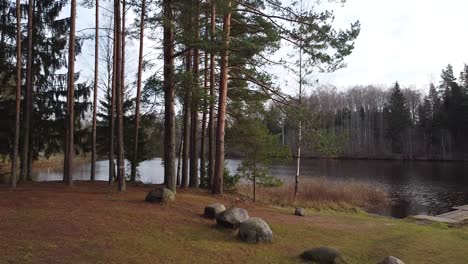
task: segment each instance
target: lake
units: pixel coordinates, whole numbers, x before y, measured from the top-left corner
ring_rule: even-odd
[[[468,164],[461,162],[433,162],[415,161],[411,162],[397,161],[344,160],[324,160],[310,159],[302,161],[302,177],[310,177],[319,176],[338,181],[346,181],[351,180],[379,185],[391,195],[392,204],[389,208],[385,208],[375,213],[398,218],[403,218],[409,215],[422,214],[434,215],[450,211],[453,206],[468,204]],[[161,159],[155,159],[143,162],[139,165],[140,180],[146,183],[163,183],[163,165]],[[293,178],[295,174],[295,161],[284,164],[272,164],[271,169],[271,174],[284,179]],[[33,177],[34,181],[54,181],[62,179],[62,170],[43,169],[34,172]],[[78,165],[74,170],[74,180],[88,180],[90,173],[90,164]],[[107,181],[108,175],[108,161],[98,161],[96,165],[96,179]],[[232,172],[240,164],[241,160],[228,160],[228,167]]]

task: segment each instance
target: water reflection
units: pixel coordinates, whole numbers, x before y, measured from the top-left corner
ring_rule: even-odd
[[[384,208],[376,213],[400,218],[415,214],[428,214],[432,215],[447,212],[454,206],[468,204],[468,166],[461,162],[446,163],[438,162],[417,162],[383,161],[330,160],[304,160],[302,164],[302,175],[306,177],[320,176],[339,181],[352,180],[381,185],[390,194],[393,203],[390,208]],[[161,159],[155,159],[140,163],[139,169],[140,180],[146,183],[163,183],[163,163]],[[278,177],[286,179],[295,176],[295,163],[292,161],[287,164],[272,164],[271,173]],[[51,181],[62,180],[62,170],[44,169],[34,173],[32,178],[36,181]],[[89,180],[90,170],[89,163],[74,167],[73,176],[75,180]],[[104,181],[108,180],[108,161],[98,161],[96,165],[96,179]],[[240,160],[228,160],[227,165],[230,170],[234,171],[240,163]],[[128,172],[129,167],[127,163]]]

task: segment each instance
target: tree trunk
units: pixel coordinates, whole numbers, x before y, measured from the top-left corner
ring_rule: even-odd
[[[91,170],[91,174],[90,178],[92,182],[95,180],[96,155],[96,139],[97,117],[97,101],[98,95],[98,80],[99,68],[98,70],[99,62],[99,0],[96,0],[95,13],[95,53],[95,61],[94,84],[93,107],[93,114],[92,137],[92,147]]]
[[[30,134],[31,117],[33,109],[32,108],[32,95],[33,83],[32,71],[33,32],[33,19],[34,0],[29,0],[28,13],[28,47],[26,77],[26,88],[24,102],[25,100],[24,113],[24,127],[22,157],[21,161],[20,178],[19,180],[22,182],[26,181],[27,178],[29,178],[27,174],[28,168],[27,166],[29,158]]]
[[[208,57],[209,57],[207,52],[205,52],[204,61],[204,80],[203,105],[203,109],[202,122],[201,131],[200,154],[200,178],[202,186],[207,186],[206,165],[206,149],[205,151],[206,144],[207,112],[207,105],[208,85],[208,81],[209,77],[208,72]]]
[[[122,71],[123,69],[122,54],[123,56],[122,34],[121,17],[120,4],[120,0],[114,0],[114,8],[115,24],[116,36],[115,43],[116,51],[116,81],[115,85],[116,89],[117,117],[117,143],[118,175],[118,188],[120,192],[126,192],[125,175],[124,148],[123,139],[123,94],[124,84],[122,83],[123,77]]]
[[[211,11],[210,22],[211,28],[210,35],[211,41],[210,64],[210,92],[209,109],[208,132],[208,188],[211,189],[213,185],[214,172],[215,168],[215,128],[214,123],[215,87],[215,59],[214,44],[215,46],[216,15],[215,0],[211,0]]]
[[[182,187],[187,188],[189,184],[189,168],[190,134],[190,114],[189,114],[191,107],[191,82],[187,78],[185,90],[184,107],[184,125],[183,132],[184,134],[183,139],[184,143],[183,147],[182,176]],[[186,54],[186,72],[189,76],[192,71],[192,51],[189,49]]]
[[[135,112],[134,141],[134,152],[133,161],[131,165],[131,176],[130,181],[136,181],[136,175],[138,159],[138,134],[139,132],[140,108],[141,86],[142,84],[143,50],[144,46],[144,23],[146,8],[146,0],[142,0],[142,5],[140,27],[140,43],[139,52],[138,75],[137,85],[136,106]]]
[[[109,151],[109,184],[112,185],[115,180],[115,160],[114,156],[115,152],[114,150],[115,136],[115,121],[116,99],[116,57],[117,53],[116,46],[116,41],[117,35],[115,30],[114,30],[114,34],[113,38],[114,38],[113,48],[112,69],[112,81],[111,94],[110,117],[110,123],[109,121],[110,130],[109,128],[110,133],[109,138],[110,142]],[[115,21],[114,22],[114,29],[115,29]]]
[[[16,172],[17,172],[16,165],[18,155],[19,137],[20,124],[20,120],[21,88],[21,11],[20,0],[16,0],[16,6],[17,32],[16,45],[17,49],[16,64],[16,101],[15,108],[16,106],[15,113],[15,136],[13,150],[13,155],[11,165],[11,187],[16,188],[17,181],[17,177]]]
[[[179,151],[177,167],[177,185],[180,186],[181,184],[181,178],[182,160],[183,142],[183,136],[181,136],[179,147]]]
[[[231,9],[231,1],[229,0],[227,4],[228,9],[223,19],[223,45],[221,57],[220,86],[219,91],[218,114],[218,120],[216,140],[216,147],[215,168],[213,185],[212,194],[223,194],[224,155],[224,144],[225,130],[226,108],[227,99],[228,79],[228,51],[230,40]]]
[[[176,191],[175,158],[175,113],[174,106],[175,90],[174,61],[174,41],[173,16],[174,0],[163,0],[163,9],[165,21],[164,26],[164,85],[165,107],[165,133],[164,137],[165,141],[164,158],[165,158],[164,167],[164,176],[166,187],[174,192]]]
[[[198,109],[200,97],[199,72],[199,51],[198,47],[194,48],[193,61],[193,83],[192,94],[191,117],[191,137],[190,160],[190,179],[189,186],[197,188],[199,186],[198,167],[198,159],[199,155],[198,150]],[[196,12],[194,17],[195,35],[195,40],[196,46],[198,45],[199,37],[199,6],[200,2],[196,0]]]
[[[69,41],[68,76],[68,99],[69,103],[68,120],[68,143],[67,164],[66,169],[67,181],[68,186],[73,186],[73,178],[72,171],[73,165],[74,145],[74,81],[75,83],[74,75],[75,53],[75,35],[76,13],[76,0],[71,0],[71,16]]]

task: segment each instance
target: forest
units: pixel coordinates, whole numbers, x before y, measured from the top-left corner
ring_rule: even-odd
[[[317,71],[332,72],[345,66],[344,60],[352,51],[360,30],[359,21],[344,30],[333,29],[333,12],[308,10],[298,3],[285,4],[268,1],[199,1],[192,3],[165,1],[157,3],[142,1],[102,2],[86,1],[78,4],[96,11],[94,35],[76,31],[76,3],[65,1],[2,1],[1,46],[2,65],[0,99],[1,121],[0,132],[2,157],[12,161],[11,182],[30,180],[33,164],[38,158],[64,154],[64,180],[72,185],[71,170],[74,156],[91,154],[91,171],[90,180],[94,180],[96,160],[108,159],[109,163],[109,182],[117,181],[123,191],[126,180],[137,181],[139,162],[163,156],[165,169],[165,182],[170,186],[206,186],[218,194],[223,190],[224,156],[249,158],[249,146],[239,143],[239,138],[256,141],[263,136],[271,136],[277,151],[283,147],[283,156],[306,157],[381,159],[464,160],[467,149],[464,137],[467,129],[468,111],[468,65],[457,78],[450,64],[442,72],[439,83],[433,83],[424,91],[400,87],[397,81],[392,87],[357,86],[344,90],[310,81]],[[95,47],[94,79],[84,80],[75,69],[74,64],[86,42],[93,42]],[[297,92],[291,95],[281,90],[273,75],[264,69],[272,65],[287,69],[297,82]],[[125,74],[127,53],[125,47],[129,39],[139,43],[138,71],[135,79]],[[144,59],[145,39],[163,45],[162,57],[149,61]],[[298,51],[287,60],[269,60],[285,44]],[[71,7],[70,17],[63,17],[65,7]],[[265,158],[255,156],[255,160],[265,163]],[[130,169],[123,165],[125,159],[130,162]],[[261,133],[249,133],[252,126]],[[163,35],[155,34],[162,28]]]
[[[355,16],[340,24],[337,17],[350,1],[252,0],[0,0],[0,249],[0,263],[296,263],[300,260],[322,264],[337,263],[404,263],[465,263],[468,258],[468,181],[466,177],[468,146],[468,65],[457,65],[449,58],[441,67],[440,77],[419,88],[397,79],[385,84],[349,83],[346,88],[324,82],[319,76],[343,71],[370,29]],[[393,56],[401,50],[384,50]],[[397,10],[409,8],[399,4]],[[457,73],[453,67],[464,67]]]

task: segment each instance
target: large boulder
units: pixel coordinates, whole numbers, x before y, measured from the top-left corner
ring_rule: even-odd
[[[404,262],[395,257],[391,256],[390,256],[386,258],[377,264],[404,264]]]
[[[263,220],[256,217],[254,217],[239,225],[238,238],[243,241],[250,243],[256,243],[260,242],[269,243],[273,241],[273,233],[267,223]]]
[[[204,216],[207,218],[211,219],[215,219],[218,214],[226,210],[225,206],[223,204],[215,203],[216,204],[211,204],[205,207],[204,212]]]
[[[236,228],[242,223],[246,221],[250,218],[247,211],[244,209],[240,208],[232,207],[220,213],[216,216],[216,223],[224,227],[231,228]]]
[[[306,210],[303,208],[296,208],[295,211],[295,215],[300,216],[305,216],[306,214]]]
[[[301,258],[306,261],[310,261],[314,263],[321,264],[341,264],[346,263],[343,258],[341,254],[338,250],[332,248],[324,247],[317,247],[319,248],[314,248],[306,251],[301,254]]]
[[[168,202],[176,200],[175,199],[175,194],[171,191],[169,189],[163,188],[158,188],[153,190],[148,193],[145,199],[147,202],[156,203],[164,203]]]

